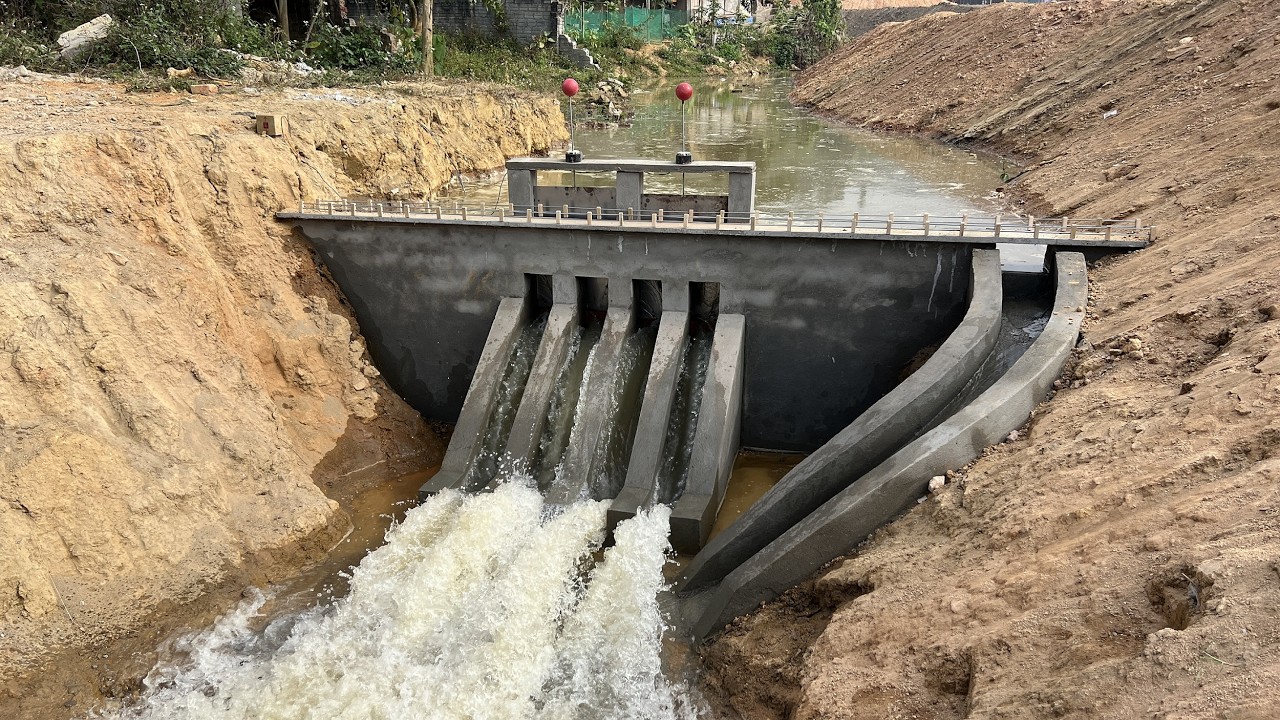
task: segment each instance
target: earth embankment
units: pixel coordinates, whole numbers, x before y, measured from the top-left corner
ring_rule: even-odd
[[[961,15],[939,14],[875,29],[799,76],[793,99],[829,117],[868,127],[918,134],[1017,157],[1029,168],[1006,188],[1011,203],[1032,214],[1137,219],[1157,225],[1157,242],[1147,250],[1098,262],[1090,269],[1091,295],[1083,341],[1056,392],[1023,429],[957,474],[945,488],[807,584],[731,627],[706,649],[709,691],[733,716],[815,718],[1275,717],[1280,714],[1280,617],[1280,235],[1280,2],[1237,0],[1081,0],[1030,5],[1005,3]]]
[[[439,463],[441,442],[387,386],[371,364],[354,318],[301,239],[273,220],[273,212],[316,197],[361,196],[421,198],[462,174],[498,167],[508,155],[543,153],[566,136],[556,101],[495,86],[409,85],[373,90],[291,90],[204,97],[181,94],[130,94],[111,84],[21,78],[0,84],[0,543],[0,707],[6,717],[31,717],[79,702],[67,679],[30,684],[31,673],[54,657],[87,657],[86,651],[145,630],[213,587],[278,579],[325,555],[349,529],[346,509],[339,504],[363,478],[409,473]],[[289,133],[278,139],[254,132],[255,113],[285,114]]]

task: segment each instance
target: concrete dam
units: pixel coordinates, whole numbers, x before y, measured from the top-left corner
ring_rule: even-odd
[[[701,638],[807,577],[915,503],[933,477],[962,466],[1022,424],[1048,392],[1076,342],[1087,299],[1086,256],[1144,247],[1152,232],[1140,222],[1061,218],[826,217],[762,216],[754,210],[754,163],[509,160],[510,203],[480,209],[420,203],[335,200],[309,203],[278,216],[301,229],[349,302],[381,373],[427,419],[457,423],[443,465],[421,493],[491,490],[513,471],[526,474],[552,505],[567,506],[581,499],[610,500],[610,527],[658,503],[671,507],[671,545],[694,557],[677,583],[690,633]],[[741,448],[803,452],[809,455],[723,532],[710,534]],[[727,174],[727,195],[646,194],[643,179],[654,172]],[[997,244],[1045,245],[1045,266],[1028,273],[1002,273]],[[610,175],[612,187],[539,185],[539,173],[566,170]]]

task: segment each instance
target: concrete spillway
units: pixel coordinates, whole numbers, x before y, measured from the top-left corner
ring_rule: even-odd
[[[673,543],[690,553],[703,545],[714,520],[738,446],[744,318],[740,315],[715,313],[687,284],[667,283],[656,289],[644,283],[614,283],[611,288],[585,279],[553,278],[549,308],[539,307],[548,300],[535,283],[524,297],[500,301],[441,471],[421,489],[424,497],[449,489],[493,489],[505,466],[536,477],[550,504],[566,506],[583,499],[612,499],[610,527],[660,502],[673,505]],[[692,343],[693,323],[711,330]],[[585,327],[598,317],[598,327]]]
[[[1082,254],[1049,247],[1049,273],[1006,287],[994,245],[981,239],[919,237],[905,241],[844,235],[756,235],[744,228],[710,234],[652,223],[624,227],[625,213],[615,207],[617,226],[533,224],[530,204],[544,197],[536,187],[521,189],[527,223],[437,221],[397,217],[296,216],[355,310],[375,358],[390,383],[429,418],[457,421],[442,469],[422,490],[425,497],[447,489],[492,490],[510,468],[528,474],[550,504],[566,507],[585,499],[608,500],[610,528],[657,504],[670,507],[671,545],[694,556],[679,584],[690,629],[700,638],[799,581],[911,506],[933,476],[962,466],[1024,421],[1056,376],[1077,336],[1087,293]],[[812,453],[721,534],[710,536],[740,446]],[[1021,315],[1036,319],[1031,336],[1010,326]],[[1015,288],[1041,286],[1045,294],[1022,299]],[[929,359],[910,372],[903,371],[922,355]],[[528,161],[518,167],[532,183]]]

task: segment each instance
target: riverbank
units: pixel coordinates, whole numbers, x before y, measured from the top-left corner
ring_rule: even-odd
[[[1280,258],[1280,86],[1280,1],[1080,0],[1038,5],[1006,3],[960,15],[937,14],[870,32],[798,77],[794,99],[824,115],[865,127],[912,133],[1023,158],[1032,169],[1007,187],[1019,207],[1038,216],[1139,217],[1158,226],[1158,243],[1147,251],[1100,261],[1090,270],[1091,297],[1083,342],[1051,402],[1041,407],[1025,429],[989,451],[940,492],[804,586],[732,626],[705,650],[708,691],[733,717],[853,718],[910,717],[1275,717],[1280,656],[1276,609],[1280,604],[1280,459],[1280,283],[1274,271]]]
[[[8,360],[0,364],[0,535],[7,542],[0,556],[0,716],[29,718],[60,717],[84,711],[97,695],[127,694],[137,687],[120,656],[150,651],[161,633],[223,611],[244,586],[276,582],[325,557],[347,534],[364,489],[438,464],[442,442],[385,384],[371,364],[350,310],[299,238],[273,220],[273,212],[319,196],[422,197],[461,175],[499,166],[507,156],[542,153],[568,138],[556,100],[494,85],[402,84],[371,90],[285,90],[203,97],[184,93],[130,94],[117,84],[56,79],[0,82],[0,337]],[[273,139],[253,131],[255,113],[287,115],[287,136]],[[40,672],[51,661],[59,672]]]

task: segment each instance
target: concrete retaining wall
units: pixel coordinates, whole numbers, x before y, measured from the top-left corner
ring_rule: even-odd
[[[822,447],[802,461],[708,545],[694,559],[677,587],[682,592],[697,590],[719,582],[724,576],[928,428],[929,421],[940,422],[937,414],[975,374],[995,346],[999,333],[1002,305],[999,251],[992,249],[973,250],[971,303],[963,321],[926,363]]]
[[[903,369],[919,349],[943,341],[965,313],[970,281],[971,247],[953,242],[902,242],[723,234],[694,235],[662,230],[613,232],[607,227],[549,228],[468,223],[431,223],[390,219],[297,220],[351,303],[377,365],[393,387],[427,418],[448,421],[457,418],[500,298],[524,295],[528,274],[608,279],[611,292],[639,280],[716,285],[720,312],[747,315],[742,437],[743,445],[784,450],[812,450],[822,445],[898,384]]]
[[[816,510],[733,571],[717,586],[688,600],[686,616],[695,637],[704,638],[734,619],[813,574],[826,562],[849,551],[878,528],[912,506],[925,493],[929,478],[962,466],[1024,422],[1058,376],[1078,338],[1087,298],[1086,262],[1079,252],[1054,252],[1056,285],[1053,314],[1041,335],[1005,375],[975,401],[898,452]]]

